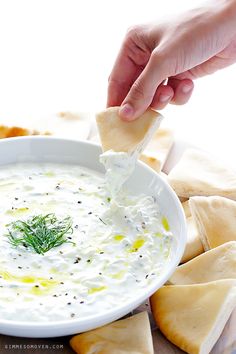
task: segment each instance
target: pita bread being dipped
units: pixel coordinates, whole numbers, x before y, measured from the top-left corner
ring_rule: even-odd
[[[164,165],[174,141],[174,137],[173,133],[170,129],[166,129],[162,128],[157,131],[143,152],[140,156],[140,160],[141,160],[148,165],[157,172],[161,171]]]
[[[191,284],[196,284],[208,282],[223,279],[236,279],[236,241],[232,241],[224,244],[204,253],[184,264],[178,267],[174,273],[167,283],[180,285]]]
[[[214,157],[207,153],[196,149],[187,149],[183,154],[180,160],[169,173],[168,177],[168,181],[178,196],[188,198],[192,196],[211,196],[216,195],[225,197],[236,200],[236,172],[225,166]]]
[[[182,207],[183,207],[186,219],[187,227],[187,240],[184,253],[182,257],[181,262],[182,263],[186,262],[204,252],[204,250],[199,234],[195,221],[192,216],[191,213],[189,205],[189,201],[187,200],[188,201],[182,203]]]
[[[224,327],[236,305],[236,280],[226,279],[202,284],[186,285],[175,285],[165,286],[158,290],[151,298],[151,306],[153,314],[157,324],[164,335],[173,343],[188,353],[193,354],[205,354],[209,353],[218,339]]]
[[[130,153],[137,150],[141,153],[144,149],[148,143],[159,126],[162,118],[160,114],[153,110],[149,109],[139,118],[131,122],[123,122],[119,116],[119,107],[111,107],[99,113],[96,116],[97,125],[103,150],[103,151],[112,150],[116,152],[128,152]]]
[[[139,158],[145,163],[157,172],[161,174],[164,172],[161,172],[173,143],[173,134],[171,130],[159,128],[147,146],[142,153]],[[99,137],[98,135],[94,135],[90,140],[94,141],[95,142],[99,142]]]
[[[192,197],[189,202],[190,208],[195,221],[205,250],[208,250],[218,246],[226,242],[236,240],[236,202],[226,198],[217,196],[213,196],[211,197]]]
[[[112,323],[94,330],[75,336],[70,340],[70,344],[75,352],[79,354],[131,354],[154,354],[152,338],[149,320],[147,312],[142,312],[131,317],[121,320]]]

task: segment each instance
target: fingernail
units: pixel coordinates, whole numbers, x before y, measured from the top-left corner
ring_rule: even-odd
[[[192,89],[192,86],[186,85],[185,84],[182,88],[182,92],[185,94],[189,93]]]
[[[171,96],[169,95],[165,95],[161,94],[159,97],[159,101],[162,103],[164,103],[170,100],[171,98]]]
[[[123,118],[128,119],[126,120],[131,120],[133,116],[134,112],[134,111],[133,107],[129,104],[127,103],[123,105],[122,105],[119,111],[120,116]]]

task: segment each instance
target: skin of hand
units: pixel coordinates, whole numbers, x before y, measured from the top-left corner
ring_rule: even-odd
[[[121,106],[119,113],[122,119],[128,121],[136,119],[149,107],[160,110],[170,103],[179,105],[188,102],[194,87],[193,80],[206,75],[211,74],[236,62],[236,0],[215,1],[201,8],[191,10],[182,16],[159,25],[142,25],[131,28],[127,33],[109,78],[107,106]]]

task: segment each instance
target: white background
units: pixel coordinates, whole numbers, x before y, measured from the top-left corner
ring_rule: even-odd
[[[120,45],[128,27],[134,24],[152,21],[158,21],[172,13],[182,11],[199,3],[197,0],[142,0],[122,0],[118,1],[110,0],[39,0],[0,0],[0,122],[6,123],[6,119],[14,117],[31,121],[35,115],[45,115],[65,110],[92,112],[104,109],[106,101],[107,80]],[[170,106],[162,112],[165,117],[165,124],[172,127],[175,131],[178,138],[187,140],[205,149],[215,152],[216,155],[229,161],[234,160],[236,151],[235,129],[236,77],[236,65],[210,76],[201,79],[195,83],[195,92],[190,102],[184,106]]]

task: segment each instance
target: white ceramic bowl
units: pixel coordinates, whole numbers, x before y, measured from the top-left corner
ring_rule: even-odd
[[[186,240],[186,227],[184,214],[180,202],[173,191],[164,179],[143,163],[139,162],[138,163],[133,174],[127,183],[127,187],[131,192],[136,194],[145,193],[149,195],[153,195],[157,197],[161,213],[167,216],[172,231],[177,240],[177,245],[172,251],[172,256],[168,265],[163,271],[161,276],[156,279],[151,285],[146,287],[141,294],[134,298],[130,301],[103,313],[74,320],[47,322],[42,323],[38,322],[18,322],[16,317],[14,321],[4,320],[0,319],[0,333],[16,336],[31,337],[55,337],[73,334],[89,330],[111,322],[125,315],[137,307],[165,283],[174,271],[180,260],[184,251]],[[88,142],[76,141],[50,137],[22,137],[18,138],[5,139],[0,141],[0,166],[11,163],[22,162],[52,162],[71,163],[78,164],[96,171],[104,173],[104,169],[99,160],[99,156],[101,149],[98,145]]]

